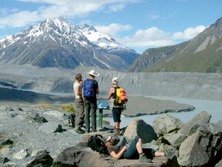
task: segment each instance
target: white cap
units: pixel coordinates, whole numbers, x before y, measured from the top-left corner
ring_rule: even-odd
[[[118,79],[119,78],[115,77],[112,79],[112,83],[117,85],[118,83]]]

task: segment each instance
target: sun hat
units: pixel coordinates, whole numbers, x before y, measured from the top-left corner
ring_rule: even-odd
[[[118,83],[118,79],[119,78],[115,77],[112,79],[112,83],[117,85]]]
[[[121,137],[110,135],[106,138],[105,143],[108,142],[109,142],[113,145],[116,145],[118,142],[119,144],[120,138]]]
[[[112,136],[108,136],[106,140],[104,141],[106,142],[110,142],[112,140]]]
[[[96,76],[100,76],[100,74],[95,72],[95,70],[90,70],[92,71],[88,72],[88,74],[96,77]]]

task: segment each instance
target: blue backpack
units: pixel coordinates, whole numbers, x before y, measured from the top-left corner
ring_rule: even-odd
[[[96,96],[96,92],[94,84],[94,80],[88,79],[84,81],[83,94],[84,97],[95,97]]]

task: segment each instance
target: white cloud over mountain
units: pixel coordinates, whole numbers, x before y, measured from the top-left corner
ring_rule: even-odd
[[[97,22],[100,18],[94,16],[91,19],[91,15],[95,15],[95,13],[103,15],[103,14],[107,14],[107,16],[112,13],[117,13],[116,15],[118,16],[118,12],[122,12],[126,9],[128,5],[141,4],[148,4],[150,3],[140,0],[82,0],[84,1],[75,0],[15,0],[13,6],[0,7],[0,29],[14,27],[26,27],[35,24],[44,20],[44,19],[57,17],[62,16],[66,17],[75,21],[77,19],[87,20],[92,25],[102,32],[109,34],[122,43],[137,50],[136,48],[143,50],[147,48],[154,47],[158,47],[162,46],[175,44],[182,41],[191,39],[204,30],[207,27],[200,25],[201,26],[191,27],[187,28],[181,31],[173,32],[169,32],[160,28],[157,26],[149,26],[138,29],[140,26],[133,25],[130,21],[126,22],[123,18],[121,22],[113,21],[110,19],[104,22]],[[152,20],[157,20],[161,18],[159,12],[155,11],[149,11],[145,16]],[[1,33],[0,37],[4,37]],[[132,16],[134,13],[132,10]],[[11,35],[10,33],[5,35]],[[130,14],[128,17],[131,18]],[[138,21],[133,21],[136,23]]]

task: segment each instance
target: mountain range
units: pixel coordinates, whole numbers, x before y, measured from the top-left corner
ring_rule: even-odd
[[[63,17],[48,19],[39,24],[31,26],[19,33],[5,37],[4,39],[0,40],[0,65],[23,65],[27,64],[43,68],[48,67],[52,67],[68,69],[74,69],[82,65],[96,67],[104,69],[134,72],[190,72],[213,73],[220,73],[222,70],[222,18],[219,18],[217,21],[191,40],[175,45],[156,48],[150,48],[146,50],[140,55],[131,49],[118,42],[108,34],[105,34],[98,31],[92,26],[86,24],[80,25],[74,25],[69,22]]]
[[[69,69],[73,69],[81,65],[99,67],[105,69],[115,69],[123,71],[127,70],[130,64],[140,55],[133,50],[119,43],[109,35],[99,32],[92,26],[86,24],[82,25],[74,25],[69,22],[63,17],[58,17],[60,18],[46,19],[42,23],[35,25],[29,27],[23,31],[13,35],[8,36],[1,40],[0,41],[0,64],[15,65],[20,65],[29,64],[34,66],[38,66],[43,68],[48,67],[55,67]]]
[[[216,22],[192,39],[190,40],[176,45],[156,48],[151,48],[144,51],[143,54],[136,59],[129,69],[129,71],[136,72],[146,71],[147,72],[189,72],[212,73],[222,73],[222,18],[219,18]]]

